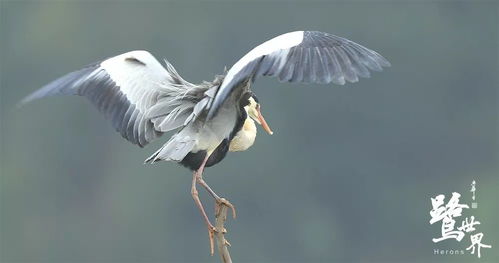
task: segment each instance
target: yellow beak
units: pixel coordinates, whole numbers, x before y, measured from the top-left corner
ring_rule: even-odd
[[[266,132],[271,135],[273,134],[273,131],[272,131],[267,123],[264,118],[260,110],[260,108],[258,105],[257,109],[258,115],[258,119],[261,125]]]

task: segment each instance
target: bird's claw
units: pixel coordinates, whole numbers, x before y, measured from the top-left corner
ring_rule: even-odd
[[[210,223],[208,226],[209,239],[210,245],[210,255],[214,256],[214,236],[215,232],[217,232],[216,228]]]
[[[214,255],[214,240],[215,234],[220,232],[224,234],[228,231],[224,228],[223,228],[219,230],[207,219],[206,218],[206,223],[209,236],[210,250],[210,255]],[[235,208],[229,201],[224,198],[220,198],[216,199],[216,203],[215,207],[217,216],[219,212],[222,205],[224,205],[231,208],[234,219],[236,215]],[[226,243],[229,247],[231,245],[230,244],[227,240]]]
[[[236,213],[235,206],[230,203],[227,199],[223,198],[218,198],[220,199],[216,199],[216,201],[217,209],[218,209],[220,205],[225,205],[230,208],[231,208],[232,213],[234,220],[236,217]],[[218,214],[218,211],[217,212]]]

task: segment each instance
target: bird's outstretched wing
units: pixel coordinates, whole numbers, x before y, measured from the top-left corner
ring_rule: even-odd
[[[53,95],[81,95],[87,98],[111,121],[114,128],[127,140],[142,147],[165,132],[181,127],[193,111],[195,104],[201,99],[205,89],[196,86],[182,79],[171,65],[165,61],[167,67],[163,67],[148,51],[132,51],[102,61],[66,75],[48,84],[25,98],[21,103],[25,103],[35,99]]]
[[[356,82],[361,77],[370,77],[369,70],[381,71],[383,67],[391,66],[389,62],[376,52],[344,38],[317,31],[295,31],[278,36],[256,47],[234,64],[230,69],[217,93],[208,115],[209,119],[214,116],[220,106],[237,87],[241,87],[240,83],[248,80],[252,81],[258,76],[276,76],[281,82],[332,83],[342,85],[346,82]]]

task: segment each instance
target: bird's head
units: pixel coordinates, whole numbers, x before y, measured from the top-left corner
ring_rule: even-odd
[[[271,135],[273,134],[272,130],[270,128],[264,118],[261,112],[261,108],[259,103],[258,100],[254,94],[250,92],[247,96],[247,101],[244,101],[245,104],[244,108],[249,116],[256,122],[262,126],[265,131]]]

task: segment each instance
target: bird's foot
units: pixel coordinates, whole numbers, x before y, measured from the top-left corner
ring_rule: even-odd
[[[217,231],[215,227],[210,223],[208,221],[208,227],[207,225],[209,237],[210,249],[210,255],[214,256],[214,236]]]
[[[232,213],[234,220],[236,217],[236,211],[234,205],[231,204],[227,199],[223,198],[217,198],[216,201],[216,212],[218,215],[218,211],[221,205],[225,205],[230,208],[231,208]]]
[[[219,232],[219,230],[210,223],[208,221],[207,229],[208,229],[210,248],[210,255],[214,256],[214,238],[215,234]],[[220,230],[220,232],[224,234],[228,231],[224,228]],[[226,245],[231,246],[231,245],[226,239],[225,241]]]

